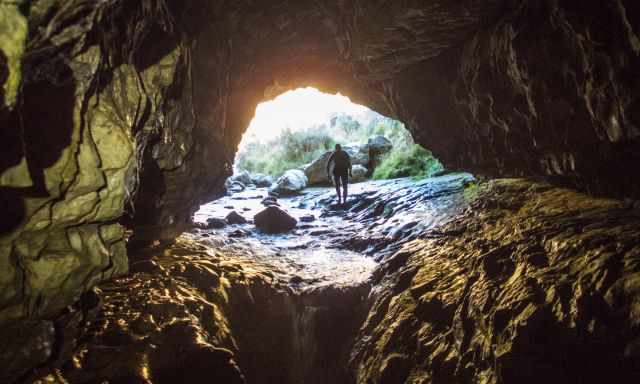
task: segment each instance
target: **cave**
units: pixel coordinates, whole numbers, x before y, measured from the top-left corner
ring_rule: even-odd
[[[432,383],[637,382],[640,378],[640,181],[640,6],[636,1],[502,0],[311,1],[113,0],[105,1],[23,0],[0,3],[0,373],[2,383],[202,383]],[[414,141],[429,149],[445,169],[422,181],[390,181],[356,193],[348,210],[337,214],[317,196],[318,205],[347,231],[330,247],[372,261],[364,279],[348,283],[318,284],[312,275],[289,276],[272,263],[249,260],[243,252],[261,253],[262,242],[241,249],[231,232],[212,232],[195,221],[202,206],[230,199],[225,183],[232,174],[236,150],[258,104],[302,86],[345,97],[405,124]],[[304,197],[290,197],[281,204],[305,204]],[[393,221],[406,212],[413,214],[411,223]]]

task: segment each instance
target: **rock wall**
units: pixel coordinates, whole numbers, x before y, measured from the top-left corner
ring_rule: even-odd
[[[144,188],[150,188],[144,178],[154,167],[171,170],[177,169],[190,150],[195,136],[191,132],[193,113],[190,109],[186,68],[191,48],[183,34],[174,31],[170,19],[175,17],[162,2],[121,3],[117,2],[39,2],[21,6],[1,4],[2,18],[25,28],[13,30],[2,28],[3,38],[8,32],[15,45],[2,50],[10,56],[4,69],[8,73],[2,109],[2,162],[1,195],[3,216],[0,243],[1,286],[0,323],[13,319],[50,317],[75,300],[83,292],[100,281],[126,272],[128,267],[122,219],[127,204],[133,201],[142,179]],[[171,41],[161,47],[149,40],[160,35]],[[148,205],[136,204],[137,211],[152,210]],[[17,30],[29,37],[20,40]],[[169,179],[175,175],[168,171],[163,178]],[[148,155],[155,159],[142,165]]]
[[[428,232],[385,259],[374,274],[373,303],[351,354],[351,367],[357,375],[356,383],[567,383],[636,382],[639,378],[640,352],[638,348],[638,293],[640,288],[639,247],[636,239],[640,221],[639,210],[617,200],[597,199],[565,189],[518,179],[499,179],[464,190],[472,209],[452,222]]]
[[[449,166],[464,168],[489,175],[517,175],[538,176],[579,187],[591,192],[637,198],[640,185],[637,176],[626,171],[630,165],[637,166],[640,121],[637,115],[640,85],[637,69],[640,57],[638,33],[640,13],[635,2],[622,1],[578,3],[567,1],[515,1],[506,6],[497,20],[476,32],[461,44],[428,61],[413,65],[392,80],[388,96],[398,105],[401,118],[408,123],[417,140],[429,148]]]

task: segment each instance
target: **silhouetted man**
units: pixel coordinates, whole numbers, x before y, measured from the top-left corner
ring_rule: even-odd
[[[350,157],[346,152],[342,150],[340,144],[335,144],[335,150],[328,159],[326,167],[328,179],[331,179],[330,170],[332,161],[334,165],[333,170],[333,181],[334,181],[338,198],[338,204],[346,203],[348,191],[348,177],[352,175],[352,167]],[[342,202],[341,199],[341,194],[340,187],[342,184]]]

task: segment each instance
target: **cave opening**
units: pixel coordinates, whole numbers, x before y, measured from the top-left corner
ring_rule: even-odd
[[[194,221],[217,246],[229,238],[246,246],[244,251],[234,253],[243,255],[247,262],[259,261],[278,270],[284,281],[289,281],[293,289],[302,292],[319,287],[358,285],[366,282],[382,256],[379,251],[400,238],[409,237],[419,218],[438,212],[437,203],[405,205],[392,202],[403,193],[411,191],[417,196],[422,192],[424,196],[413,200],[429,200],[425,186],[429,177],[445,174],[443,166],[430,152],[414,142],[411,134],[400,121],[382,115],[339,94],[324,93],[313,87],[291,89],[256,106],[255,114],[243,135],[235,155],[234,173],[225,181],[225,195],[202,205],[194,215]],[[351,170],[348,181],[348,197],[339,202],[331,172],[333,164],[329,160],[337,143],[350,158]],[[375,232],[357,235],[372,218],[378,218]],[[466,174],[457,181],[468,182],[473,176]],[[375,234],[376,242],[368,238]]]
[[[403,177],[425,178],[442,171],[442,165],[432,154],[414,141],[411,134],[400,121],[384,116],[363,105],[356,104],[344,95],[324,93],[311,86],[287,91],[271,100],[258,104],[255,113],[240,142],[234,158],[233,175],[227,186],[236,191],[243,187],[243,183],[265,185],[269,179],[276,180],[289,170],[299,170],[305,173],[308,186],[328,185],[332,182],[327,178],[324,166],[328,159],[328,154],[338,143],[349,154],[354,171],[351,181],[357,182],[369,179],[387,179]]]

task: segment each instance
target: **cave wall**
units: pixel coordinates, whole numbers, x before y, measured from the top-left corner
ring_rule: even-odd
[[[13,29],[1,28],[0,34],[13,34],[14,46],[2,51],[11,56],[2,70],[10,81],[6,83],[2,108],[2,162],[1,195],[3,216],[0,243],[0,322],[24,318],[48,318],[75,300],[80,294],[100,281],[127,272],[128,266],[123,226],[119,222],[137,190],[145,148],[157,148],[156,136],[174,144],[181,140],[180,149],[185,151],[192,140],[188,124],[182,124],[179,133],[172,129],[176,120],[184,121],[184,113],[176,113],[172,106],[184,100],[184,62],[190,48],[171,27],[168,10],[162,2],[127,3],[113,2],[64,2],[40,1],[21,5],[1,5],[2,19],[24,26],[22,41]],[[173,43],[158,48],[145,43],[145,38],[153,33],[172,35]],[[157,163],[170,168],[178,162],[179,152],[172,157],[166,151],[156,150],[159,154]],[[145,56],[138,54],[143,48]]]
[[[639,177],[626,171],[638,165],[639,122],[638,113],[640,78],[638,70],[640,47],[637,35],[640,15],[636,2],[622,1],[577,3],[568,1],[522,1],[511,4],[496,22],[476,32],[463,43],[427,63],[414,66],[393,81],[399,104],[404,106],[404,120],[409,122],[418,139],[435,152],[446,164],[494,176],[538,176],[579,187],[593,193],[633,197],[638,197]],[[414,97],[407,98],[407,89],[413,90]]]
[[[1,153],[0,186],[3,216],[0,242],[0,320],[51,316],[96,282],[127,271],[124,228],[132,229],[131,245],[171,239],[187,228],[197,205],[222,193],[222,182],[230,173],[234,151],[259,102],[296,87],[311,85],[324,91],[339,92],[382,113],[403,120],[418,141],[430,149],[450,167],[467,169],[493,176],[523,175],[545,177],[609,195],[638,197],[637,175],[629,171],[638,165],[638,22],[640,11],[634,1],[589,2],[586,6],[559,0],[425,1],[277,1],[266,4],[250,2],[152,0],[95,2],[42,0],[0,6]]]

